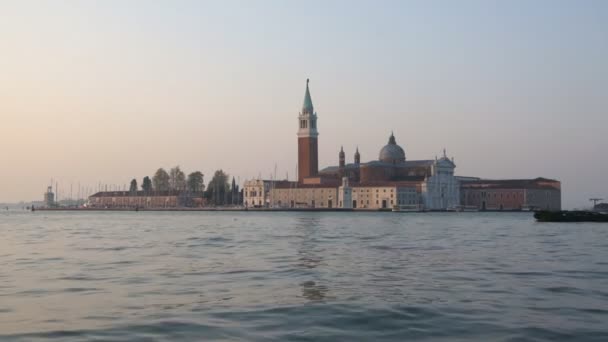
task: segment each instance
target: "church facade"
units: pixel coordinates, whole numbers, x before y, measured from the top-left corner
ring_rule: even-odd
[[[318,169],[318,139],[317,114],[314,109],[307,79],[303,108],[298,117],[298,180],[293,182],[282,181],[273,183],[268,189],[267,206],[287,208],[339,208],[362,209],[389,209],[397,207],[417,208],[423,210],[444,210],[458,205],[460,200],[459,184],[454,175],[455,162],[444,153],[442,157],[428,160],[408,160],[403,148],[398,144],[395,135],[391,134],[386,145],[381,148],[377,159],[362,163],[360,152],[356,150],[352,163],[346,163],[345,153],[342,147],[338,155],[338,165]],[[245,191],[244,205],[254,205],[256,200]]]

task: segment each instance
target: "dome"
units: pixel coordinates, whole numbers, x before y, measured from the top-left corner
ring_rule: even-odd
[[[406,161],[404,150],[400,146],[396,144],[395,138],[393,134],[391,134],[388,144],[383,147],[380,151],[379,156],[380,161],[389,163],[393,164],[402,163]]]

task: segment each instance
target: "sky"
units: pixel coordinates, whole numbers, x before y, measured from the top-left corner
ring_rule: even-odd
[[[362,161],[375,160],[393,130],[408,159],[432,159],[444,149],[456,160],[456,175],[490,178],[553,178],[561,181],[564,208],[589,206],[589,197],[608,198],[608,113],[608,1],[505,1],[352,1],[177,1],[62,1],[0,0],[0,202],[40,200],[52,178],[59,183],[60,199],[80,186],[95,189],[101,184],[128,186],[129,180],[152,176],[157,168],[179,166],[187,173],[200,169],[208,182],[214,170],[222,169],[240,181],[258,176],[294,178],[297,159],[297,115],[301,109],[307,77],[318,118],[320,168],[336,164],[342,144],[350,162],[358,145]]]

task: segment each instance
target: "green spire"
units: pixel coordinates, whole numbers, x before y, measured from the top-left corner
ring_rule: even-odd
[[[306,90],[305,95],[302,112],[304,115],[304,113],[313,114],[314,110],[312,102],[308,84],[309,84],[309,79],[307,79],[306,84]]]

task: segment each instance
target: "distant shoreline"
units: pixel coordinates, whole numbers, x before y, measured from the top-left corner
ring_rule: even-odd
[[[128,208],[35,208],[34,212],[37,211],[105,211],[134,212],[141,211],[164,212],[250,212],[394,212],[390,209],[363,209],[341,208],[142,208],[138,209]],[[487,210],[485,211],[468,211],[474,213],[493,212],[510,213],[533,213],[533,211],[515,210]],[[457,211],[437,210],[429,210],[427,211],[420,211],[398,212],[396,213],[458,213]]]

